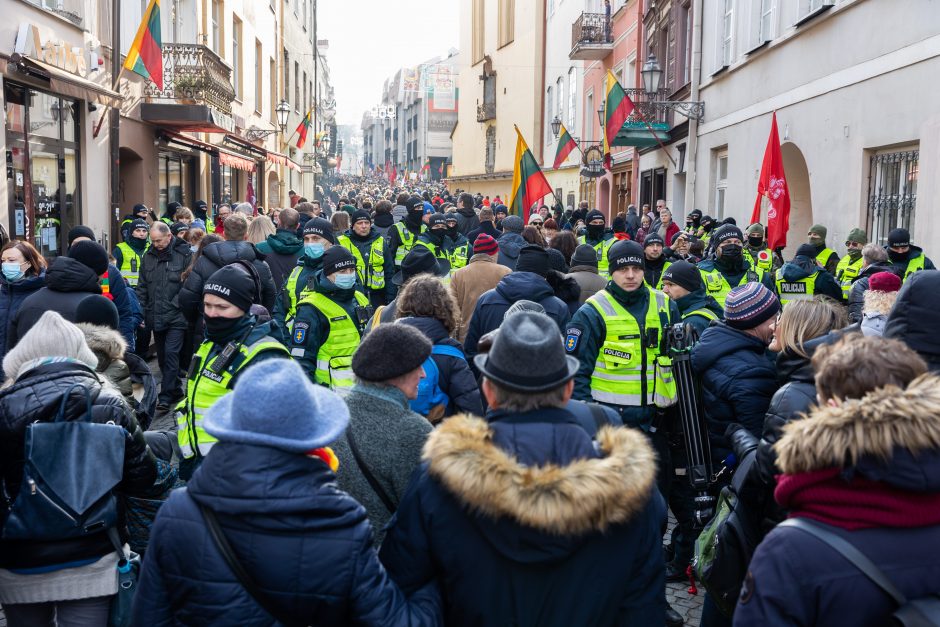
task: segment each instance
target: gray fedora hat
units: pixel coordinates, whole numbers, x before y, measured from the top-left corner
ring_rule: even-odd
[[[561,335],[557,330],[556,322],[545,314],[525,311],[505,318],[488,354],[475,356],[474,363],[484,376],[501,386],[517,392],[542,392],[557,388],[574,377],[580,367],[577,358],[566,355]]]

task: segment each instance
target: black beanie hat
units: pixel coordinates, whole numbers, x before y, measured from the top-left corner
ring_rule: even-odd
[[[644,249],[649,246],[654,244],[658,244],[661,246],[665,245],[663,238],[656,233],[652,233],[647,235],[643,243],[643,247]]]
[[[170,227],[171,232],[174,236],[178,236],[182,233],[189,230],[189,225],[185,223],[181,222],[174,222]]]
[[[311,234],[319,236],[334,244],[335,244],[335,239],[332,227],[329,221],[322,218],[311,218],[305,223],[302,234],[307,235]]]
[[[369,213],[361,209],[354,212],[351,217],[351,224],[354,225],[360,221],[367,221],[371,223],[372,219]]]
[[[142,212],[149,212],[149,211],[146,205],[141,203],[137,203],[139,204],[135,204],[133,208],[132,213],[136,215]]]
[[[673,263],[666,268],[662,275],[662,281],[669,281],[691,292],[705,288],[699,271],[694,265],[686,261],[679,261]]]
[[[97,276],[101,276],[108,270],[109,262],[108,254],[102,246],[94,241],[82,240],[71,246],[68,251],[68,256],[91,269]]]
[[[80,301],[75,312],[75,323],[85,323],[97,326],[106,327],[118,331],[120,322],[119,313],[113,302],[106,297],[97,294],[88,296]]]
[[[811,259],[815,259],[819,251],[816,246],[807,243],[801,245],[796,252],[796,257],[802,256],[807,257]]]
[[[598,267],[597,251],[589,245],[585,244],[580,244],[576,249],[571,259],[571,266],[590,266],[596,268]]]
[[[93,231],[90,227],[83,225],[77,225],[70,230],[67,235],[67,240],[69,247],[78,237],[86,237],[93,241],[96,239]]]
[[[598,219],[602,220],[606,223],[606,219],[604,215],[597,209],[589,211],[585,218],[585,224],[590,224],[594,220]]]
[[[910,246],[910,234],[908,230],[903,228],[897,228],[890,231],[888,235],[888,247],[899,247]]]
[[[342,246],[333,246],[323,254],[322,259],[323,276],[326,277],[334,273],[347,268],[356,268],[356,262],[351,252]]]
[[[146,220],[140,219],[139,218],[134,220],[129,224],[128,228],[128,232],[132,234],[134,230],[141,228],[149,230],[149,226]]]
[[[645,269],[644,251],[642,246],[636,242],[631,240],[621,240],[611,246],[608,250],[608,258],[609,272],[612,273],[624,267],[633,266]]]
[[[536,245],[530,245],[522,248],[517,261],[515,271],[520,272],[532,272],[543,277],[547,276],[548,272],[551,268],[548,251]]]
[[[205,283],[203,289],[203,295],[210,294],[217,296],[230,303],[247,313],[250,309],[255,297],[256,287],[253,279],[244,268],[240,267],[236,264],[230,264],[214,272]]]
[[[435,213],[430,216],[428,220],[428,226],[429,230],[438,225],[442,225],[446,226],[446,217],[442,214]]]
[[[407,324],[393,323],[380,325],[367,334],[354,353],[352,360],[352,370],[359,379],[372,382],[382,382],[399,377],[415,370],[431,355],[432,344],[421,331]]]
[[[724,224],[715,230],[714,234],[712,236],[712,240],[715,244],[716,247],[726,240],[736,238],[743,242],[745,238],[740,228],[731,224]]]

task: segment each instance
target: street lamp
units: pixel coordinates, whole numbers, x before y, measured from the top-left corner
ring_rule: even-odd
[[[655,100],[662,86],[663,72],[654,53],[650,53],[641,71],[643,86],[647,100],[644,104],[651,109],[670,109],[679,113],[688,118],[700,121],[704,118],[704,102],[698,101],[681,101]]]
[[[606,120],[605,109],[605,104],[602,102],[598,108],[597,113],[599,124],[603,132],[605,125]]]
[[[291,108],[288,102],[284,99],[282,99],[275,109],[277,121],[282,133],[285,132]]]
[[[562,123],[560,117],[556,115],[551,122],[550,125],[554,136],[557,138],[560,132],[560,128]]]
[[[276,117],[279,129],[262,129],[255,126],[250,127],[246,132],[245,136],[250,141],[254,141],[261,140],[280,131],[282,134],[285,132],[291,107],[287,101],[282,99],[275,109]]]
[[[663,72],[654,54],[651,53],[644,65],[641,73],[643,78],[644,90],[651,101],[659,91],[661,85]]]
[[[331,144],[331,140],[330,135],[326,135],[321,141],[323,147],[326,154],[329,154]]]

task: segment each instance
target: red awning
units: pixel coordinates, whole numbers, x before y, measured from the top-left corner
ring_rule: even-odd
[[[225,165],[248,172],[254,172],[256,168],[256,163],[251,160],[243,158],[227,152],[219,150],[219,160],[221,164]]]
[[[267,151],[267,160],[274,164],[286,166],[296,171],[301,171],[301,166],[282,153],[271,151]]]

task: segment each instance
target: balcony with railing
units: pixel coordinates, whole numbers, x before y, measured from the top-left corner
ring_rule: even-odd
[[[632,88],[624,90],[635,106],[634,110],[629,116],[612,143],[613,146],[634,146],[640,148],[654,146],[661,142],[668,142],[670,138],[669,132],[672,126],[672,113],[668,108],[655,104],[667,99],[669,91],[662,89],[651,98],[642,88]]]
[[[487,121],[496,119],[496,102],[485,102],[477,105],[477,121],[481,123]]]
[[[572,47],[568,57],[572,60],[601,60],[613,51],[614,45],[611,24],[604,13],[585,13],[581,14],[572,26]]]

